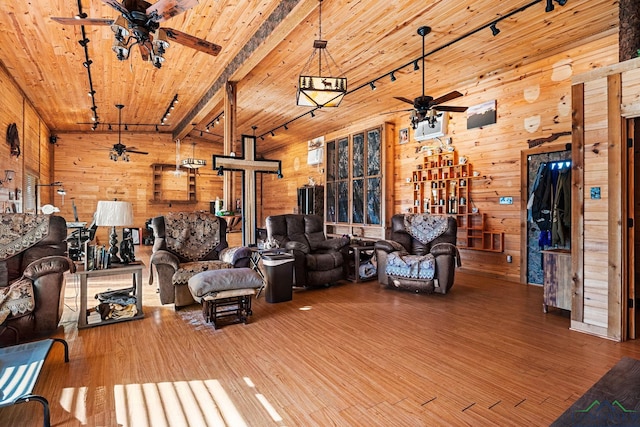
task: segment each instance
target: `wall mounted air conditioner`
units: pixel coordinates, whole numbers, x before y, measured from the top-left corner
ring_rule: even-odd
[[[449,114],[445,112],[446,113],[440,113],[438,114],[436,122],[432,128],[427,120],[425,120],[419,123],[414,133],[414,139],[417,141],[422,141],[439,137],[446,135],[447,131],[448,120]]]
[[[308,155],[307,164],[310,165],[317,165],[322,163],[323,161],[323,155],[324,151],[322,146],[318,148],[308,151]]]

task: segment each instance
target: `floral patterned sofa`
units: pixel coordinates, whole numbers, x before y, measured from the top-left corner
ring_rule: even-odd
[[[150,280],[153,284],[154,277],[153,268],[156,269],[160,299],[162,304],[169,304],[174,303],[176,309],[196,303],[188,287],[189,279],[197,273],[210,270],[244,267],[249,267],[251,251],[248,247],[239,247],[229,248],[226,238],[226,221],[208,212],[175,212],[151,219],[151,227],[154,233],[154,244],[150,262]]]
[[[460,266],[460,258],[456,243],[457,224],[455,217],[424,214],[397,214],[392,217],[390,239],[375,242],[375,248],[379,283],[385,286],[418,292],[446,294],[453,285],[456,266]]]

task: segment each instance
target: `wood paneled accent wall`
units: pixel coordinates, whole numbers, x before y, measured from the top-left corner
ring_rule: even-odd
[[[581,168],[577,169],[579,173],[574,177],[574,188],[582,190],[580,195],[584,201],[583,205],[572,208],[579,217],[581,233],[572,234],[572,245],[583,249],[582,253],[573,252],[574,284],[574,295],[571,328],[616,340],[626,340],[626,280],[635,280],[624,276],[626,258],[625,247],[633,242],[625,242],[627,215],[633,216],[633,212],[626,212],[626,191],[635,191],[626,185],[627,150],[623,131],[626,119],[640,116],[640,59],[636,58],[576,76],[573,80],[573,95],[576,113],[574,128],[574,142],[580,146],[573,154]],[[600,199],[593,197],[590,192],[596,188],[600,189]]]
[[[51,178],[53,159],[53,147],[49,142],[50,132],[46,125],[42,122],[34,107],[24,95],[6,69],[0,65],[0,90],[3,107],[0,111],[0,179],[4,179],[5,170],[14,170],[16,175],[12,183],[8,183],[4,186],[13,190],[18,189],[24,190],[25,174],[29,172],[39,178],[41,183],[49,183]],[[21,153],[19,157],[10,156],[10,147],[5,141],[6,130],[11,123],[16,123],[19,135]],[[41,204],[51,203],[54,192],[48,189],[41,192]]]
[[[571,76],[599,67],[617,63],[617,33],[602,39],[563,51],[550,53],[547,58],[529,63],[514,64],[478,78],[471,78],[454,88],[466,95],[456,100],[455,105],[471,106],[490,100],[497,100],[497,123],[477,129],[467,129],[466,114],[451,113],[447,134],[459,155],[467,156],[469,160],[481,174],[481,179],[475,179],[470,197],[481,212],[486,214],[488,228],[505,233],[505,249],[503,253],[462,250],[463,269],[492,277],[499,277],[520,283],[521,266],[527,261],[521,255],[522,240],[521,231],[525,226],[526,215],[521,214],[526,208],[528,196],[521,187],[521,154],[530,149],[528,142],[571,131]],[[390,209],[387,219],[394,213],[407,212],[413,204],[412,186],[406,182],[424,154],[417,151],[421,146],[435,143],[430,141],[416,142],[410,128],[410,143],[399,145],[397,131],[409,127],[409,115],[354,118],[354,123],[347,128],[324,136],[327,140],[390,121],[394,123],[396,129],[392,152],[386,152],[386,177],[393,180],[393,184],[387,187],[386,209]],[[296,188],[306,183],[309,176],[313,176],[318,183],[322,183],[324,165],[309,168],[306,164],[306,141],[298,141],[291,137],[285,149],[268,153],[267,158],[282,158],[285,177],[282,184],[273,177],[274,185],[264,186],[264,216],[294,211],[296,204]],[[539,145],[538,148],[563,150],[571,141],[571,136],[563,136],[555,140]],[[513,205],[498,205],[500,196],[513,197]],[[597,170],[592,170],[594,182],[601,178]],[[330,119],[331,111],[322,111],[323,117]],[[513,262],[507,263],[507,255],[511,255]],[[599,157],[599,165],[607,147]]]
[[[222,198],[222,188],[223,178],[217,175],[211,168],[211,158],[213,154],[221,154],[221,145],[198,141],[194,149],[189,139],[181,140],[181,158],[191,157],[195,148],[195,158],[207,159],[207,166],[200,168],[196,176],[196,193],[197,203],[180,202],[176,203],[161,203],[153,202],[153,179],[152,164],[176,164],[176,146],[170,134],[150,132],[146,133],[122,132],[122,144],[150,153],[146,155],[131,153],[129,162],[109,160],[109,150],[118,140],[117,131],[103,133],[75,134],[59,134],[55,152],[56,159],[54,170],[55,180],[63,182],[67,193],[64,206],[60,206],[60,200],[56,200],[56,205],[61,207],[61,215],[68,219],[73,218],[72,209],[72,199],[76,204],[80,220],[90,222],[98,201],[118,199],[132,202],[134,207],[135,227],[143,228],[147,219],[173,211],[188,210],[209,210],[210,202],[217,197]],[[101,243],[107,242],[107,230],[98,230],[97,236]],[[185,184],[185,198],[187,189]]]

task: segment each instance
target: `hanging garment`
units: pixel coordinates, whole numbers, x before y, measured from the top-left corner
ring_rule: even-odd
[[[532,222],[533,220],[532,210],[535,198],[535,192],[539,185],[540,185],[540,181],[543,173],[547,165],[546,163],[541,163],[538,168],[531,188],[527,205],[527,221]]]
[[[541,231],[547,231],[551,230],[552,219],[551,215],[553,191],[553,183],[552,172],[549,166],[545,164],[537,187],[534,191],[534,198],[532,206],[532,217],[533,221]]]
[[[559,172],[555,188],[553,200],[552,214],[551,241],[552,245],[566,246],[569,233],[571,210],[571,189],[570,168]]]

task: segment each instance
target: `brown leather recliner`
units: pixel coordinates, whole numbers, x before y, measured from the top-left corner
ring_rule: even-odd
[[[65,285],[65,271],[75,272],[75,265],[66,255],[67,244],[65,240],[67,233],[65,218],[57,216],[24,214],[16,214],[0,214],[0,268],[0,287],[6,287],[22,278],[30,280],[33,288],[35,307],[30,313],[17,317],[10,315],[0,327],[0,345],[8,345],[49,335],[56,331],[61,318],[64,306],[63,294]],[[34,221],[41,225],[31,227],[24,225],[25,221],[33,225]],[[44,224],[48,218],[48,233],[42,232],[47,228]]]
[[[375,247],[379,283],[385,286],[418,292],[446,294],[453,286],[456,266],[460,266],[460,258],[456,243],[457,223],[455,217],[417,214],[397,214],[392,217],[390,235],[389,239],[376,242]],[[412,217],[418,220],[414,222],[410,221]]]
[[[153,218],[150,223],[154,233],[154,243],[150,263],[156,268],[160,300],[162,304],[174,303],[176,309],[196,303],[188,287],[189,278],[198,273],[209,270],[243,267],[249,267],[251,251],[248,247],[239,247],[229,248],[226,238],[226,221],[208,212],[201,212],[176,212]],[[153,282],[153,268],[150,272],[150,281]]]
[[[318,215],[285,214],[283,215],[270,216],[266,218],[267,237],[276,241],[279,247],[292,251],[295,257],[294,272],[294,280],[295,286],[306,287],[329,285],[345,278],[345,257],[349,242],[348,238],[327,239],[324,233],[323,219]]]

